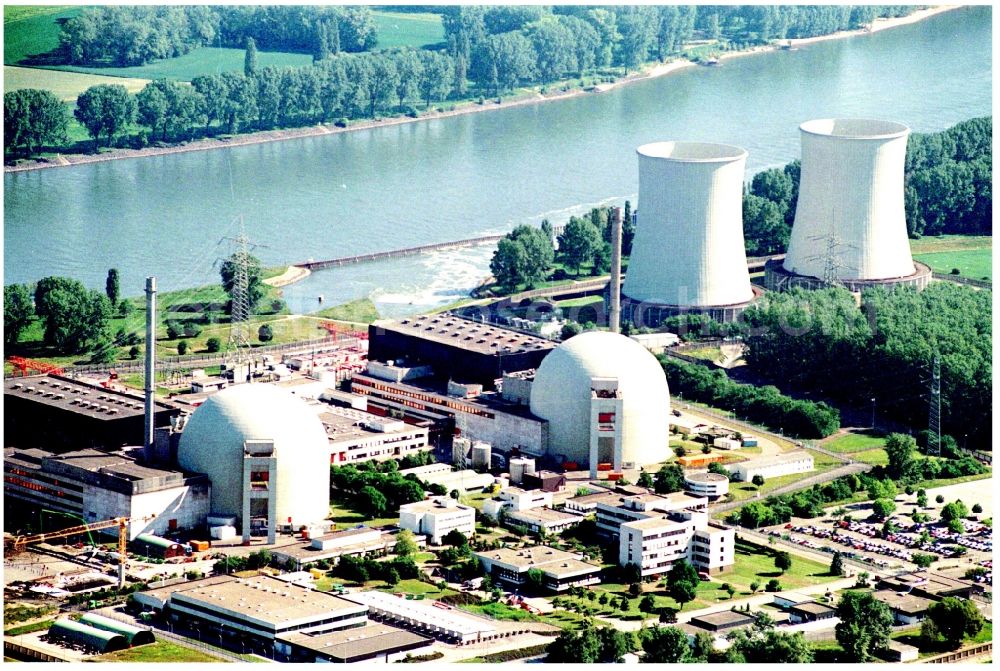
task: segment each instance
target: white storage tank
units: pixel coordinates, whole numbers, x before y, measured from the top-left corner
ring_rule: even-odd
[[[472,469],[477,470],[489,470],[491,462],[491,452],[492,454],[491,444],[483,441],[477,441],[472,445],[471,452],[471,461]]]
[[[509,460],[510,483],[520,485],[523,481],[525,474],[535,474],[535,463],[534,459],[526,457],[516,457]]]

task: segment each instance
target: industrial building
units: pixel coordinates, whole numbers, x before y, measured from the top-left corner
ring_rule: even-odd
[[[67,618],[59,618],[53,622],[48,631],[48,637],[53,640],[58,640],[74,645],[83,647],[101,654],[113,652],[130,648],[129,643],[125,636],[118,632],[110,631]]]
[[[411,600],[381,591],[371,590],[347,593],[344,598],[367,607],[370,617],[376,621],[400,626],[426,634],[450,643],[469,644],[492,640],[510,634],[501,631],[488,620],[429,600]]]
[[[54,453],[90,448],[118,449],[123,446],[141,444],[144,434],[144,400],[141,395],[114,390],[98,384],[51,373],[46,376],[12,377],[4,380],[4,447],[41,448]],[[180,408],[171,403],[157,402],[155,406],[154,425],[158,427],[169,426],[171,418],[180,414]]]
[[[131,524],[128,532],[130,541],[144,533],[162,535],[182,529],[192,529],[202,525],[210,510],[210,483],[205,475],[177,470],[141,465],[131,455],[137,451],[110,453],[91,449],[55,454],[38,449],[6,448],[4,452],[4,503],[22,502],[36,509],[48,509],[69,513],[89,523],[127,516],[135,520],[156,515],[145,522]],[[111,529],[108,533],[117,533],[117,529]]]
[[[325,520],[329,513],[329,444],[324,426],[305,401],[272,385],[244,384],[227,388],[211,396],[193,413],[180,438],[177,460],[183,468],[206,473],[211,481],[211,514],[237,517],[245,541],[253,535],[266,535],[269,543],[274,543],[278,527],[293,529]]]
[[[874,285],[906,285],[925,288],[932,274],[927,266],[913,262],[908,241],[904,202],[904,173],[908,128],[900,123],[869,119],[832,118],[811,120],[801,124],[801,175],[794,222],[784,262],[770,261],[765,268],[765,285],[771,290],[782,290],[795,286],[820,289],[833,280],[855,292]]]
[[[970,580],[950,577],[937,571],[925,570],[881,578],[879,587],[923,597],[937,601],[949,596],[970,599],[974,593],[981,593],[985,590],[983,586]]]
[[[394,548],[397,540],[395,531],[386,531],[364,527],[340,530],[314,537],[299,545],[282,546],[271,551],[273,556],[287,566],[290,561],[296,571],[301,570],[321,560],[328,561],[338,559],[343,556],[362,556],[371,553],[389,552]],[[415,540],[419,546],[425,543],[424,539],[418,536]]]
[[[549,534],[558,534],[577,525],[583,520],[582,516],[545,507],[539,507],[526,510],[507,512],[505,516],[505,523],[509,526],[513,525],[524,526],[530,533]]]
[[[369,326],[369,358],[376,361],[406,359],[410,365],[430,365],[438,376],[460,382],[481,384],[487,390],[493,389],[497,380],[506,372],[535,368],[555,345],[552,341],[493,325],[473,321],[453,314],[421,315],[396,321],[380,321]]]
[[[135,600],[142,607],[166,614],[170,622],[239,647],[240,642],[253,643],[267,651],[273,649],[276,638],[294,633],[317,635],[330,632],[363,627],[367,622],[367,607],[327,593],[290,584],[269,576],[263,575],[251,578],[220,576],[136,593]]]
[[[416,534],[426,535],[430,543],[437,545],[441,544],[443,537],[454,529],[468,537],[475,532],[475,508],[460,503],[446,496],[437,496],[423,501],[402,505],[399,510],[400,519],[399,524],[400,528],[409,530]]]
[[[747,151],[735,146],[696,142],[655,142],[637,148],[639,175],[636,232],[622,294],[623,319],[638,326],[658,327],[667,317],[682,313],[703,313],[719,321],[732,321],[755,297],[747,268],[743,234],[742,195]],[[664,250],[683,250],[683,254],[664,257]]]
[[[791,452],[734,463],[727,466],[734,479],[743,482],[751,482],[755,476],[762,476],[765,480],[786,475],[809,472],[814,470],[814,460],[811,454],[804,450],[797,450]]]
[[[879,589],[872,594],[874,598],[888,606],[893,615],[894,620],[897,625],[910,625],[917,624],[925,618],[927,611],[933,603],[933,599],[908,593],[903,593],[888,589]]]
[[[596,476],[598,463],[611,463],[616,471],[663,462],[669,457],[668,439],[669,393],[664,372],[655,357],[635,341],[616,333],[594,331],[577,335],[563,343],[544,359],[537,370],[530,388],[530,407],[533,414],[548,421],[548,456],[559,461],[589,466],[592,478]]]
[[[329,440],[330,463],[340,465],[369,460],[384,461],[388,459],[399,459],[407,455],[432,449],[428,442],[429,428],[408,424],[403,421],[371,414],[357,409],[325,405],[319,416]]]
[[[708,472],[689,472],[684,474],[684,486],[687,491],[693,494],[706,497],[710,500],[715,500],[729,493],[729,478],[723,474]]]
[[[416,633],[381,623],[369,623],[363,627],[314,635],[299,633],[283,634],[276,637],[274,648],[276,653],[288,663],[391,663],[403,660],[408,655],[419,656],[432,652],[433,639]]]
[[[461,492],[481,491],[495,483],[494,477],[486,473],[481,473],[467,469],[454,472],[449,464],[436,463],[398,471],[402,476],[413,475],[428,485],[441,485],[450,492],[455,489]]]
[[[541,570],[543,577],[542,586],[548,591],[556,593],[564,592],[575,586],[583,587],[600,583],[601,566],[584,561],[581,555],[541,545],[521,549],[505,548],[474,553],[484,569],[495,581],[499,580],[516,587],[521,587],[528,582],[528,572],[533,569]]]

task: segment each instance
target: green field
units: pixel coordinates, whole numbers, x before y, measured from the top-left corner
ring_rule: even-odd
[[[991,249],[992,243],[992,236],[954,235],[941,235],[939,236],[926,236],[916,240],[910,240],[911,253],[915,255],[920,254],[942,252],[987,249]]]
[[[555,305],[560,308],[564,308],[581,307],[596,304],[603,304],[604,299],[600,296],[585,296],[583,297],[556,302]]]
[[[140,663],[144,662],[181,663],[216,663],[229,661],[206,653],[163,640],[153,643],[103,655],[97,657],[92,661],[109,662],[123,662]]]
[[[879,466],[884,466],[888,464],[888,455],[884,449],[878,448],[850,454],[852,459],[869,464]]]
[[[50,90],[63,101],[75,103],[77,97],[89,87],[101,84],[123,84],[132,94],[139,91],[150,81],[146,79],[124,78],[45,69],[4,66],[4,93],[27,88]]]
[[[4,64],[13,65],[27,58],[48,53],[59,47],[60,20],[70,18],[80,13],[81,7],[51,6],[8,6],[4,6]]]
[[[960,276],[972,279],[983,279],[992,280],[992,253],[991,249],[956,251],[919,254],[913,258],[930,266],[934,272],[949,274],[956,268],[960,270]]]
[[[336,529],[341,530],[361,524],[371,527],[378,527],[397,523],[399,519],[397,515],[392,517],[371,519],[367,519],[363,514],[356,511],[347,503],[343,501],[332,500],[330,507],[330,515],[329,519],[336,523]]]
[[[374,303],[368,297],[347,303],[331,307],[311,313],[312,316],[356,323],[371,323],[378,320],[380,316]]]
[[[440,14],[424,13],[373,11],[373,17],[377,28],[378,42],[378,48],[382,49],[407,46],[419,48],[444,42],[444,31]]]
[[[866,432],[864,433],[844,433],[831,438],[821,443],[821,447],[834,452],[847,454],[880,448],[884,446],[884,438]]]

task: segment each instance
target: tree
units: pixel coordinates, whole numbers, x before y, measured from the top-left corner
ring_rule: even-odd
[[[932,621],[950,649],[958,649],[965,637],[973,637],[981,631],[984,625],[983,615],[971,600],[953,597],[946,597],[940,601],[933,603],[927,611],[928,618]]]
[[[691,661],[704,663],[709,661],[714,652],[714,640],[711,634],[707,632],[700,632],[695,635],[694,641],[692,642]]]
[[[563,326],[560,332],[560,340],[565,341],[583,332],[583,328],[578,322],[566,322]]]
[[[637,485],[641,487],[652,488],[654,484],[652,476],[647,471],[643,470],[640,474],[637,481]]]
[[[373,486],[365,486],[359,491],[358,506],[368,517],[373,519],[381,517],[388,511],[387,500],[385,495]]]
[[[781,586],[780,582],[776,579],[771,578],[765,586],[765,592],[773,593],[781,591]]]
[[[95,143],[95,147],[99,146],[102,134],[106,139],[108,144],[111,144],[115,136],[121,132],[135,120],[137,109],[136,101],[123,85],[115,85],[100,84],[89,88],[77,98],[77,105],[73,116],[85,127]]]
[[[944,503],[945,499],[944,495],[939,494],[935,497],[935,501],[939,504],[940,504]]]
[[[937,559],[936,555],[921,553],[914,553],[912,556],[911,561],[920,568],[927,568]]]
[[[47,277],[37,282],[34,299],[35,311],[43,319],[45,326],[44,342],[65,353],[81,353],[111,340],[108,327],[112,312],[111,304],[104,294],[86,289],[79,281],[61,277]]]
[[[916,503],[919,507],[924,508],[928,507],[928,499],[926,493],[921,492],[917,494]]]
[[[32,89],[22,89],[4,93],[4,132],[5,154],[23,150],[25,154],[32,155],[46,145],[64,143],[67,137],[68,119],[67,108],[55,94],[48,90]]]
[[[708,472],[723,475],[729,478],[730,473],[726,467],[721,464],[717,462],[709,463]]]
[[[215,353],[221,351],[221,340],[217,337],[214,336],[207,339],[206,344],[207,351],[210,353]]]
[[[463,548],[468,546],[468,538],[461,532],[456,529],[453,529],[442,537],[442,542],[445,544],[457,547]]]
[[[946,522],[950,522],[954,520],[961,520],[969,516],[969,511],[965,504],[960,499],[954,502],[946,504],[941,511],[941,519]]]
[[[888,607],[866,592],[847,591],[843,593],[837,608],[837,617],[841,620],[836,626],[836,638],[850,662],[863,663],[870,661],[874,655],[887,647],[893,623],[893,617]]]
[[[783,633],[773,629],[773,622],[771,627],[754,627],[751,631],[741,630],[729,635],[730,645],[726,652],[725,661],[731,663],[743,663],[772,664],[789,663],[806,664],[813,661],[813,650],[801,632]]]
[[[760,582],[757,580],[753,580],[750,584],[749,586],[752,594],[755,594],[760,588]]]
[[[872,505],[873,515],[878,519],[885,519],[896,510],[896,505],[892,500],[883,498],[875,500]]]
[[[108,270],[106,281],[106,294],[113,307],[118,304],[120,296],[120,291],[119,272],[115,267]]]
[[[681,559],[674,563],[667,575],[667,593],[683,608],[684,604],[694,599],[696,595],[696,587],[700,581],[696,570],[686,559]]]
[[[600,663],[621,663],[625,654],[629,653],[635,650],[635,644],[633,636],[631,634],[617,630],[611,627],[602,627],[598,632],[598,638],[600,642],[600,651],[597,661]]]
[[[679,465],[675,463],[673,464],[664,464],[654,477],[654,491],[658,494],[666,494],[681,491],[684,486],[684,476],[683,471]]]
[[[763,486],[765,484],[765,480],[763,476],[759,474],[757,474],[752,477],[751,483],[758,488]]]
[[[399,556],[404,557],[409,557],[415,555],[419,549],[411,531],[404,529],[399,532],[396,537],[396,543],[394,547],[394,553]]]
[[[255,39],[247,36],[245,46],[244,69],[244,75],[249,78],[254,76],[258,71],[258,54]]]
[[[433,100],[440,100],[446,97],[451,87],[451,81],[453,77],[453,64],[450,58],[445,54],[431,51],[421,50],[419,54],[422,66],[417,83],[417,88],[425,102],[425,106],[429,107]]]
[[[727,592],[729,598],[732,599],[736,592],[736,590],[733,586],[728,583],[723,585],[723,590]]]
[[[566,265],[573,268],[575,274],[579,275],[580,266],[586,261],[591,260],[597,247],[601,242],[600,232],[589,220],[572,217],[559,238],[559,256]]]
[[[774,558],[776,568],[780,570],[782,574],[792,566],[792,560],[790,554],[784,551],[779,551]]]
[[[270,324],[266,323],[261,325],[258,329],[258,340],[261,342],[268,342],[272,340],[274,336],[272,328]]]
[[[512,292],[522,283],[530,288],[545,278],[552,263],[554,254],[551,241],[540,229],[521,224],[499,242],[490,264],[491,271],[503,290]]]
[[[541,592],[544,586],[544,574],[540,569],[532,568],[528,570],[526,577],[527,579],[527,584],[530,588],[532,592],[537,593]]]
[[[844,576],[844,571],[843,558],[840,552],[834,552],[829,571],[830,575],[840,576]]]
[[[17,342],[21,334],[30,324],[35,314],[35,310],[30,291],[26,285],[18,284],[4,286],[4,310],[5,314],[4,331],[4,343],[9,346]]]
[[[913,437],[905,434],[893,433],[886,439],[884,447],[888,457],[888,463],[886,467],[886,473],[891,479],[901,480],[911,476],[916,465],[913,455],[916,449],[916,442]]]
[[[641,663],[680,663],[689,661],[691,656],[691,648],[686,633],[676,627],[655,627],[641,631],[640,635],[642,648],[645,654],[641,658]]]
[[[246,257],[247,277],[247,283],[246,296],[249,313],[252,314],[263,297],[265,292],[262,276],[263,272],[260,260],[248,253]],[[228,307],[230,314],[232,310],[231,304],[234,294],[235,280],[238,266],[244,254],[238,250],[220,265],[220,272],[222,287],[231,299]]]
[[[189,346],[188,342],[185,340],[178,341],[177,350],[178,355],[183,356],[188,352]]]

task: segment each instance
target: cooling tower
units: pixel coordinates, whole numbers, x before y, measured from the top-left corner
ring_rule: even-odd
[[[801,124],[801,176],[796,212],[787,254],[780,270],[775,263],[768,270],[768,288],[779,288],[789,285],[821,286],[830,281],[841,283],[854,290],[873,284],[907,283],[925,286],[930,277],[926,267],[913,262],[909,248],[904,209],[904,168],[908,128],[896,122],[862,119],[817,119]]]
[[[657,142],[637,148],[639,164],[639,197],[636,233],[623,289],[625,317],[639,326],[657,326],[665,317],[682,312],[702,312],[720,320],[732,320],[754,298],[745,255],[742,219],[742,196],[746,151],[731,145],[689,142]]]

